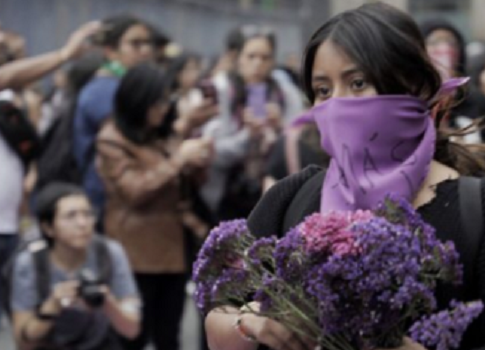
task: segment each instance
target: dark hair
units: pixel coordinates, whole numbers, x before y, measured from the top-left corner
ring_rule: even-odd
[[[238,52],[240,51],[242,47],[244,42],[244,38],[241,31],[241,27],[236,27],[238,28],[233,28],[228,34],[226,37],[225,43],[225,47],[226,51],[234,51]]]
[[[42,188],[37,197],[35,211],[36,216],[39,223],[51,226],[55,218],[57,210],[57,205],[60,200],[66,197],[78,195],[87,197],[85,191],[80,187],[73,184],[62,182],[53,182]],[[47,241],[50,246],[52,243],[52,238],[47,235],[41,230],[42,235]]]
[[[380,3],[374,3],[361,6],[357,9],[348,11],[332,18],[315,32],[307,46],[303,62],[303,81],[307,96],[313,102],[315,97],[312,90],[311,80],[314,58],[319,47],[325,40],[330,40],[342,48],[346,53],[359,67],[375,87],[379,94],[409,94],[428,100],[436,94],[441,84],[441,79],[427,55],[423,38],[417,25],[411,17],[391,6]]]
[[[456,72],[461,76],[466,75],[466,60],[465,41],[461,33],[449,22],[443,19],[430,19],[421,23],[420,28],[424,38],[426,39],[429,36],[436,30],[445,30],[451,33],[456,39],[458,43],[459,47],[459,58],[457,63],[457,67],[453,67]]]
[[[103,28],[96,39],[96,40],[100,45],[113,48],[117,48],[119,45],[121,39],[127,30],[136,25],[142,25],[146,27],[152,33],[151,27],[144,21],[138,18],[131,15],[117,15],[103,20]]]
[[[348,56],[355,62],[374,86],[379,94],[408,94],[430,102],[439,90],[441,85],[440,75],[434,67],[427,54],[424,40],[416,23],[409,15],[391,6],[379,2],[364,5],[356,9],[347,11],[332,18],[317,30],[311,38],[306,48],[303,61],[302,74],[304,89],[310,101],[314,102],[315,98],[312,86],[312,73],[315,56],[318,49],[323,42],[330,40],[343,49]],[[463,174],[470,174],[480,168],[485,169],[481,160],[476,157],[465,147],[449,141],[449,137],[454,135],[438,131],[435,159],[454,168]],[[435,108],[434,115],[438,124],[449,111]],[[435,107],[451,108],[445,101],[438,101]]]
[[[148,113],[150,108],[163,99],[167,98],[166,84],[166,80],[161,70],[152,64],[145,63],[136,66],[129,70],[127,74],[123,77],[116,92],[114,100],[114,120],[116,125],[123,135],[129,140],[138,144],[142,144],[150,140],[153,135],[152,130],[146,130]],[[162,127],[172,122],[171,118],[165,118]]]
[[[178,82],[179,76],[188,63],[192,61],[196,61],[197,63],[201,63],[201,57],[194,53],[185,53],[172,60],[167,70],[167,74],[168,78],[167,79],[169,87],[170,92],[174,92],[178,90],[179,86]]]
[[[235,51],[239,53],[243,49],[245,44],[250,40],[256,38],[264,38],[268,40],[274,52],[276,51],[276,38],[274,32],[271,28],[262,26],[252,25],[246,25],[244,26],[238,27],[231,30],[227,36],[225,46],[226,51]]]
[[[85,56],[73,62],[73,63],[67,70],[66,75],[68,83],[68,87],[71,93],[77,95],[82,89],[91,79],[104,61],[102,54],[96,52]]]
[[[155,47],[163,47],[169,44],[171,41],[170,37],[158,27],[152,24],[148,24],[148,28],[150,29]]]

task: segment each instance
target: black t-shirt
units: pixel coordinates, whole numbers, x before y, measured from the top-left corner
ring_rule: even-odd
[[[309,215],[319,211],[321,195],[321,191],[325,176],[324,171],[319,167],[311,166],[299,173],[284,179],[271,188],[258,204],[248,219],[248,226],[253,235],[260,237],[274,234],[280,237],[301,222]],[[438,238],[442,240],[453,240],[461,257],[467,254],[460,239],[464,233],[461,222],[459,202],[458,180],[448,180],[439,184],[436,189],[436,197],[429,203],[418,209],[424,220],[435,227]],[[472,268],[474,279],[465,278],[463,285],[458,287],[443,285],[438,286],[436,293],[439,309],[448,308],[451,299],[470,301],[480,299],[485,303],[485,244],[482,238],[477,260]],[[485,345],[485,316],[483,313],[469,328],[463,338],[460,350],[476,349]],[[482,203],[484,203],[485,193],[484,186],[482,186]],[[259,350],[267,348],[262,345]],[[485,217],[485,213],[481,214]]]

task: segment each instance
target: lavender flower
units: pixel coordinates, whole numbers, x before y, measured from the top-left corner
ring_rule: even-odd
[[[296,281],[301,281],[304,272],[306,268],[306,260],[304,250],[304,241],[298,229],[292,229],[281,239],[277,243],[274,251],[274,255],[276,266],[276,275],[283,280],[288,282],[299,283]]]
[[[247,256],[251,265],[255,267],[261,267],[261,265],[266,264],[270,267],[274,268],[273,252],[275,248],[277,240],[275,236],[267,237],[261,238],[255,241],[247,251]]]
[[[206,311],[210,309],[215,302],[215,297],[222,293],[215,293],[213,289],[225,286],[225,291],[231,289],[226,282],[230,282],[227,276],[233,276],[241,277],[232,270],[242,269],[244,252],[255,239],[250,235],[245,220],[235,220],[222,223],[211,231],[199,253],[193,268],[193,279],[196,284],[196,288],[195,297],[197,305],[200,309]]]
[[[275,277],[266,273],[262,279],[262,283],[259,289],[255,292],[254,296],[254,300],[261,303],[260,310],[262,312],[271,312],[274,307],[274,300],[271,294],[279,293],[278,286],[279,280]]]
[[[450,347],[457,347],[467,326],[482,310],[482,303],[458,304],[452,312],[440,312],[430,316],[437,306],[434,294],[438,282],[460,283],[463,271],[453,242],[440,242],[436,237],[434,228],[426,223],[405,199],[389,196],[375,211],[339,212],[312,215],[278,241],[275,237],[255,239],[250,234],[243,219],[223,223],[213,230],[200,252],[194,267],[194,279],[197,284],[195,297],[199,308],[206,311],[215,305],[230,304],[239,306],[248,301],[249,296],[261,303],[260,313],[304,334],[332,350],[359,348],[392,347],[399,345],[404,335],[410,332],[413,338],[428,346],[436,346],[440,350]],[[416,322],[411,329],[405,326]]]
[[[425,346],[434,347],[438,350],[447,350],[451,348],[459,348],[463,334],[472,321],[482,313],[483,305],[481,301],[464,304],[453,302],[451,305],[454,309],[450,311],[444,311],[428,316],[423,317],[412,326],[409,331],[411,338]]]

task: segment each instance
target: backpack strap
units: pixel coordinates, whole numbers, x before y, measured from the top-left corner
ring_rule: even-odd
[[[33,259],[36,279],[36,286],[38,298],[39,302],[41,303],[49,297],[51,281],[50,277],[49,251],[48,247],[43,247],[43,248],[36,250],[31,251]]]
[[[101,236],[97,234],[94,238],[94,247],[98,271],[100,280],[101,280],[105,283],[109,284],[111,280],[113,273],[113,269],[111,255],[108,246],[108,240]]]
[[[461,223],[465,234],[454,242],[459,242],[462,246],[460,250],[468,253],[461,256],[461,259],[464,266],[464,280],[475,280],[475,266],[477,261],[478,253],[482,238],[484,226],[483,221],[482,198],[482,186],[480,178],[468,177],[459,177],[459,199]]]
[[[294,127],[288,129],[286,134],[285,141],[285,151],[287,167],[288,175],[292,175],[296,173],[301,170],[301,164],[299,150],[299,142],[300,136],[302,132],[302,127]]]

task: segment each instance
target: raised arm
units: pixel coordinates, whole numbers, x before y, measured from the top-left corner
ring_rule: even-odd
[[[66,62],[80,55],[85,47],[86,39],[98,31],[101,26],[101,22],[95,21],[83,25],[71,35],[65,46],[58,50],[37,56],[29,58],[20,59],[4,65],[0,67],[0,90],[11,88],[19,88],[39,79],[52,72]]]

